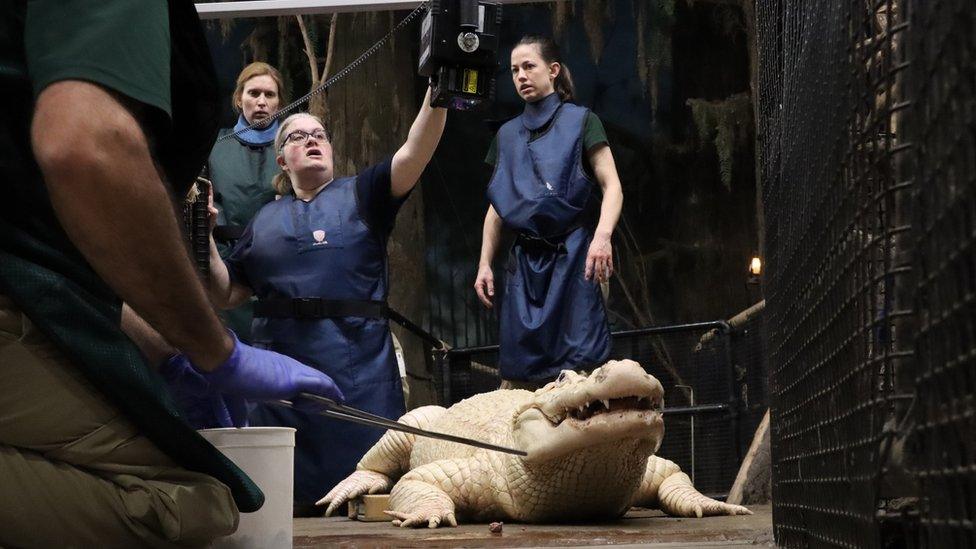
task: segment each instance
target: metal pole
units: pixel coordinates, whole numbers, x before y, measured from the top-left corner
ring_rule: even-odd
[[[693,485],[695,481],[695,414],[692,414],[690,420],[690,432],[691,442],[690,446],[691,458],[691,468],[690,477]],[[689,385],[675,385],[676,388],[685,388],[689,390],[690,405],[693,409],[695,405],[694,388]]]
[[[742,446],[740,438],[740,403],[735,378],[735,366],[733,362],[731,343],[732,332],[727,323],[720,331],[723,336],[724,342],[724,352],[728,375],[729,407],[733,444],[735,448],[736,463],[740,464],[743,458],[742,451]]]
[[[451,406],[452,402],[451,401],[451,374],[450,369],[451,365],[450,350],[446,350],[440,353],[443,389],[442,393],[443,393],[444,402],[442,404],[445,408]]]

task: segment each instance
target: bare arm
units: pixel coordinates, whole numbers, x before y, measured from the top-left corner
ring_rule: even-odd
[[[428,88],[419,112],[411,127],[406,141],[395,154],[392,160],[391,173],[391,191],[394,198],[402,198],[413,188],[432,157],[443,132],[446,122],[447,108],[430,108],[430,89]]]
[[[610,148],[606,143],[596,146],[588,151],[588,159],[603,193],[600,217],[587,257],[585,275],[588,280],[595,276],[599,281],[606,281],[613,272],[613,265],[611,237],[620,216],[623,200],[622,188]]]
[[[501,232],[502,221],[492,205],[489,205],[485,218],[483,229],[483,236],[479,266],[490,265],[495,256]]]
[[[223,309],[231,309],[238,306],[251,297],[252,291],[249,287],[231,281],[228,270],[220,255],[212,235],[210,235],[210,266],[209,291],[210,297],[216,307]]]
[[[154,368],[178,352],[164,338],[133,310],[128,304],[124,303],[122,308],[121,321],[121,329],[139,349],[150,365]]]
[[[115,96],[95,84],[67,79],[45,87],[37,99],[31,132],[34,154],[45,180],[54,210],[69,237],[103,280],[169,342],[181,350],[201,369],[212,371],[228,358],[234,344],[212,309],[182,242],[173,204],[151,158],[147,139],[135,117]]]
[[[596,232],[609,237],[613,232],[619,219],[623,202],[622,188],[616,168],[614,159],[609,146],[604,143],[593,148],[587,155],[603,194],[600,217]]]
[[[486,214],[483,229],[483,235],[479,268],[474,287],[479,299],[486,307],[491,308],[494,291],[494,283],[491,263],[496,253],[501,232],[502,220],[491,204]]]

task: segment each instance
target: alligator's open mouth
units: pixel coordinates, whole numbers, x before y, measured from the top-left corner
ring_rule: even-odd
[[[642,397],[632,396],[628,397],[595,400],[579,407],[569,410],[568,417],[579,421],[584,421],[596,416],[612,412],[637,411],[660,411],[662,406],[660,400],[652,397]]]

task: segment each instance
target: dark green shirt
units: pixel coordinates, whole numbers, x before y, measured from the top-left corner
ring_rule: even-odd
[[[608,143],[606,132],[602,122],[596,114],[591,111],[587,114],[585,124],[583,138],[583,147],[584,153],[589,152],[594,147],[600,144]],[[492,141],[485,159],[486,164],[495,165],[497,158],[497,133]],[[583,155],[583,165],[588,174],[592,176],[593,172],[586,154]],[[535,138],[540,134],[544,132],[546,127],[530,134],[530,140]]]
[[[34,97],[51,83],[66,79],[78,79],[99,83],[155,110],[165,117],[169,115],[169,38],[166,2],[69,2],[40,0],[28,2],[6,2],[0,13],[0,85],[8,106],[0,124],[1,159],[4,190],[0,213],[5,221],[30,232],[31,236],[78,263],[79,256],[58,226],[48,201],[41,178],[30,148],[29,133]],[[87,266],[80,265],[65,266],[70,272]]]
[[[189,0],[127,0],[108,2],[98,0],[13,0],[0,4],[0,92],[5,108],[0,120],[0,260],[0,293],[9,296],[40,330],[56,344],[82,373],[158,446],[184,467],[212,475],[230,487],[242,512],[260,507],[263,497],[250,480],[183,422],[160,377],[146,366],[137,349],[120,330],[121,301],[88,264],[57,221],[29,143],[35,97],[53,83],[68,79],[90,81],[116,93],[138,112],[158,163],[172,186],[183,191],[203,164],[216,132],[219,107],[215,75],[194,8]],[[34,128],[39,139],[44,139],[45,128]],[[64,105],[68,108],[85,109],[85,105]]]

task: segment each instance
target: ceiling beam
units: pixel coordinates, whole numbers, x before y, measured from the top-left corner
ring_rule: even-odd
[[[282,16],[313,14],[320,14],[413,9],[423,3],[415,0],[266,0],[248,0],[244,1],[223,1],[195,4],[200,19],[221,19]],[[497,3],[504,4],[545,2],[550,0],[491,0]]]

